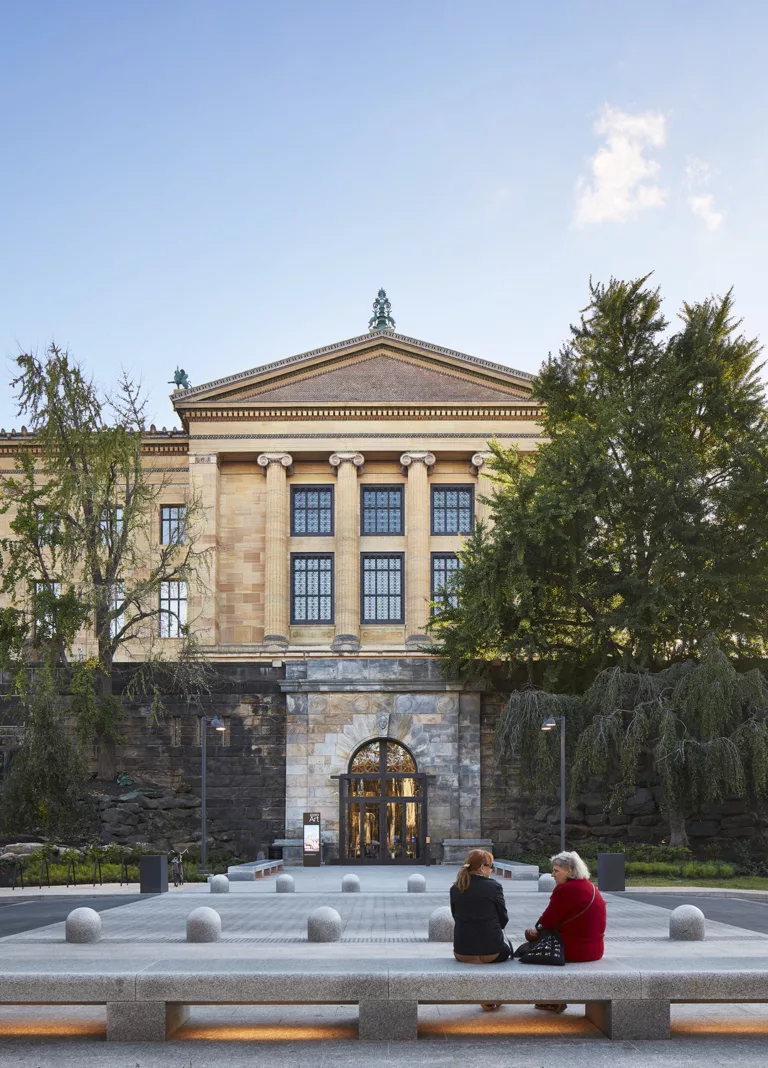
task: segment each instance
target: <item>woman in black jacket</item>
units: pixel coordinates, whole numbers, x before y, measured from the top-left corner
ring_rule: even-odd
[[[502,886],[489,876],[493,873],[493,856],[485,850],[476,849],[469,852],[466,861],[450,891],[450,904],[455,923],[453,944],[455,959],[463,963],[486,964],[504,962],[512,956],[512,949],[502,933],[508,922],[508,917]]]

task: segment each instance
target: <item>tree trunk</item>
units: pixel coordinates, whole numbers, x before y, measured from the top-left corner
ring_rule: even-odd
[[[671,847],[689,847],[689,841],[685,827],[685,818],[682,814],[674,812],[669,812],[668,819],[670,830],[670,841],[669,843]]]
[[[97,737],[98,765],[98,779],[114,782],[117,776],[116,749],[114,738],[100,733]]]
[[[98,778],[114,782],[117,776],[116,745],[114,735],[103,729],[98,731],[96,737],[98,757]],[[112,697],[112,664],[111,657],[101,655],[101,668],[96,675],[96,698],[101,707],[103,716],[105,703],[110,701]]]

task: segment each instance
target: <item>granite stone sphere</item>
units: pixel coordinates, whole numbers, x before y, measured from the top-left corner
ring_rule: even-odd
[[[425,876],[415,873],[409,876],[407,882],[407,893],[422,893],[426,892],[427,886]]]
[[[353,893],[360,892],[361,886],[359,876],[352,874],[343,875],[341,889],[343,893]]]
[[[219,941],[221,934],[221,919],[219,914],[210,907],[203,906],[194,910],[188,915],[186,923],[186,941],[195,943],[214,942]]]
[[[670,914],[669,925],[669,936],[671,940],[701,941],[705,939],[705,917],[702,911],[694,905],[688,904],[683,904],[674,909]]]
[[[99,913],[88,907],[80,907],[71,911],[66,918],[65,929],[65,940],[70,943],[94,943],[100,941],[102,930],[102,923]]]
[[[542,892],[551,893],[554,889],[556,885],[556,882],[554,878],[551,874],[543,874],[539,876],[538,883],[538,891]]]
[[[333,908],[325,906],[314,910],[307,919],[307,938],[309,942],[340,942],[342,930],[342,921],[339,913]]]
[[[209,885],[211,893],[219,894],[228,893],[230,888],[229,878],[223,874],[213,875]]]
[[[295,893],[295,882],[293,876],[289,874],[280,874],[276,880],[275,889],[277,893]]]
[[[452,942],[454,931],[454,920],[449,906],[443,906],[436,909],[430,914],[428,924],[428,933],[429,941],[434,942]]]

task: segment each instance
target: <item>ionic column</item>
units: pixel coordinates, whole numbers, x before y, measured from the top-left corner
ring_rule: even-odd
[[[425,629],[428,613],[428,601],[430,597],[430,562],[429,555],[430,533],[430,509],[428,475],[435,462],[435,456],[428,452],[407,452],[400,457],[400,462],[407,471],[406,506],[406,629],[406,643],[418,645],[429,641]]]
[[[190,456],[190,482],[192,513],[192,524],[197,548],[207,552],[207,564],[200,568],[193,579],[189,593],[190,602],[188,620],[194,623],[194,629],[203,645],[217,645],[219,640],[218,595],[218,542],[220,478],[218,453],[207,454],[194,454]]]
[[[287,469],[292,465],[292,457],[286,453],[265,453],[258,456],[257,463],[265,469],[267,489],[266,494],[265,592],[264,605],[265,609],[264,644],[287,645],[290,624],[289,603],[289,564],[288,543],[290,510],[287,483]]]
[[[493,495],[493,484],[490,478],[490,473],[488,465],[488,461],[493,454],[490,452],[478,452],[472,456],[471,461],[472,472],[479,478],[476,487],[475,511],[476,519],[481,520],[488,526],[492,523],[491,508],[481,501],[481,497],[488,497]]]
[[[332,649],[356,651],[360,648],[360,611],[359,498],[357,476],[358,470],[364,463],[364,456],[357,452],[337,452],[329,456],[329,462],[337,475],[335,522],[335,633]]]

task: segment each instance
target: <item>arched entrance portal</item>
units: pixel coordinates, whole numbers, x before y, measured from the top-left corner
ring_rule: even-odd
[[[423,863],[427,820],[427,776],[418,772],[415,758],[402,743],[384,738],[366,742],[353,754],[347,774],[339,776],[340,826],[340,859],[360,863]]]

